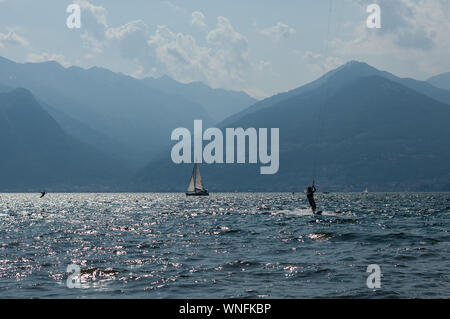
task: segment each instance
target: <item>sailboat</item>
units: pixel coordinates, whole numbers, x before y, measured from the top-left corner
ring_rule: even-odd
[[[198,163],[196,163],[193,170],[192,174],[186,194],[188,196],[207,196],[209,195],[208,190],[204,188],[201,177],[199,168]]]
[[[369,192],[368,191],[368,187],[366,187],[363,192],[363,194],[368,194]]]

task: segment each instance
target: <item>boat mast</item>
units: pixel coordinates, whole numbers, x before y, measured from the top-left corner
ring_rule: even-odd
[[[194,186],[194,192],[196,192],[196,174],[197,166],[198,164],[196,163],[193,169]]]

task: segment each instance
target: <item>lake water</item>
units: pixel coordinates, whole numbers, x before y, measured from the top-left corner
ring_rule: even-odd
[[[314,216],[307,206],[304,194],[237,194],[213,194],[208,198],[188,198],[183,194],[50,194],[39,200],[39,194],[0,194],[0,298],[288,298],[345,297],[356,298],[413,298],[450,297],[450,193],[421,194],[411,193],[385,194],[317,194],[316,198],[319,208],[325,211],[323,216]],[[381,269],[381,289],[369,289],[366,284],[369,264],[378,264]],[[67,288],[68,270],[70,263],[80,266],[80,288]]]

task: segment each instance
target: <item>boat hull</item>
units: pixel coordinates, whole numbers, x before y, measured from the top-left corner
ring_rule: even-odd
[[[203,191],[205,192],[186,192],[186,196],[209,196],[209,192],[207,191]]]

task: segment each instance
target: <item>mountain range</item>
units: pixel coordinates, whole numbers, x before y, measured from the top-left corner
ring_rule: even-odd
[[[257,165],[227,164],[205,165],[201,168],[205,183],[212,189],[231,191],[301,191],[315,178],[322,191],[358,191],[369,185],[371,190],[390,191],[420,190],[424,191],[450,189],[450,129],[448,123],[450,119],[450,92],[436,88],[426,82],[399,78],[389,73],[380,71],[364,63],[352,61],[309,84],[286,93],[279,94],[259,102],[223,121],[219,126],[223,128],[230,127],[280,128],[280,169],[277,175],[260,175]],[[189,165],[176,165],[171,163],[168,150],[165,158],[150,163],[137,177],[138,186],[153,191],[152,184],[169,191],[181,191],[190,174]]]
[[[429,83],[436,87],[447,90],[450,90],[450,72],[448,72],[446,73],[440,74],[432,77],[427,80]]]
[[[198,101],[197,94],[190,95],[185,89],[183,94],[172,93],[192,85],[183,84],[163,78],[159,80],[145,79],[141,80],[105,69],[96,67],[85,69],[77,67],[65,68],[55,62],[31,63],[17,63],[0,57],[0,84],[11,88],[24,87],[31,91],[42,106],[57,120],[64,129],[79,140],[89,144],[114,157],[120,157],[124,164],[134,169],[139,168],[169,145],[171,131],[177,127],[189,125],[195,119],[201,119],[209,125],[215,124],[213,118],[222,119],[215,106],[207,109],[208,105],[202,105],[203,101]],[[228,103],[238,100],[243,109],[254,101],[244,93],[209,89],[202,85],[202,90],[208,92],[209,99],[226,100],[222,97],[229,94]],[[158,82],[163,82],[164,91],[153,87]],[[220,106],[225,108],[227,101]]]
[[[256,103],[241,112],[235,114],[226,119],[222,124],[225,126],[236,121],[247,114],[251,113],[264,108],[273,106],[283,101],[310,91],[321,86],[329,97],[350,83],[361,78],[376,75],[390,80],[417,91],[442,103],[450,104],[450,91],[436,87],[427,82],[408,78],[400,78],[388,72],[379,70],[365,63],[356,61],[351,61],[327,73],[318,79],[300,87],[287,92],[280,93]]]
[[[194,120],[202,118],[204,129],[213,126],[221,128],[280,128],[280,169],[276,175],[259,175],[260,164],[214,164],[201,166],[204,182],[211,192],[226,191],[301,191],[315,179],[321,191],[360,191],[367,186],[372,191],[431,191],[450,190],[450,131],[448,123],[450,118],[450,91],[445,89],[444,75],[425,81],[402,78],[360,62],[352,61],[299,88],[257,102],[244,93],[210,88],[200,83],[182,84],[167,77],[138,79],[100,68],[83,69],[78,67],[65,68],[55,62],[21,64],[0,58],[0,178],[0,191],[35,191],[44,189],[64,191],[185,191],[192,169],[192,164],[173,164],[170,157],[170,132],[177,127],[192,129]]]
[[[213,119],[215,123],[217,123],[234,114],[242,111],[257,101],[243,92],[229,91],[222,89],[213,89],[200,82],[194,82],[186,84],[183,84],[176,81],[167,76],[162,77],[157,79],[153,78],[146,78],[142,81],[151,87],[167,93],[179,95],[186,99],[197,103],[203,106],[208,112]]]
[[[116,189],[119,182],[131,173],[118,162],[106,156],[91,146],[81,142],[64,132],[58,124],[39,104],[29,91],[25,89],[15,89],[7,93],[0,93],[0,145],[1,149],[0,164],[0,189],[4,191],[23,191],[54,190],[61,191],[78,189],[83,190],[99,190],[106,191]]]

